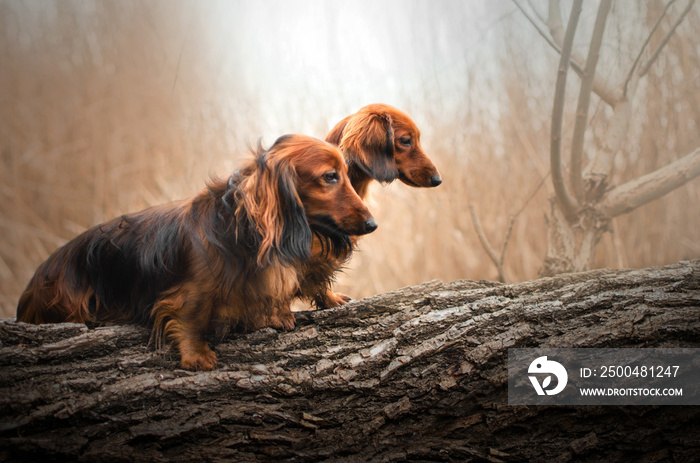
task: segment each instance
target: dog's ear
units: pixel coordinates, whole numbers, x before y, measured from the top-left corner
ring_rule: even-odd
[[[302,260],[310,258],[311,253],[310,248],[313,235],[297,190],[297,176],[293,168],[287,161],[275,166],[275,176],[278,183],[278,198],[281,233],[277,247],[282,261]]]
[[[284,263],[309,257],[311,241],[313,236],[297,191],[296,173],[286,157],[279,151],[289,148],[281,147],[279,139],[271,149],[265,152],[259,151],[255,159],[245,170],[245,177],[241,182],[239,189],[242,200],[241,206],[245,214],[253,224],[258,236],[257,243],[257,261],[260,266],[271,263],[275,258]],[[274,157],[270,154],[275,150]]]
[[[398,177],[398,170],[394,156],[394,134],[391,116],[387,114],[369,113],[359,113],[352,116],[345,125],[339,147],[344,152],[349,168],[356,166],[369,176],[381,182],[391,182]]]
[[[325,141],[334,145],[339,146],[341,142],[345,128],[351,116],[348,116],[336,124],[326,137]]]

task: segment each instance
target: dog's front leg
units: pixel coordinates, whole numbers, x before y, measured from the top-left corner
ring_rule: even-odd
[[[186,369],[207,371],[216,369],[217,363],[217,357],[214,351],[210,348],[205,339],[205,335],[210,323],[212,311],[212,302],[205,298],[197,297],[198,293],[194,291],[187,291],[187,288],[180,288],[158,302],[152,312],[156,327],[161,326],[164,337],[173,341],[180,354],[182,367]]]

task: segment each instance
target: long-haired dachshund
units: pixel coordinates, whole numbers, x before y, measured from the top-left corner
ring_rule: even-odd
[[[34,323],[67,322],[110,322],[152,325],[156,343],[164,337],[173,341],[180,353],[182,368],[212,371],[217,365],[216,355],[205,342],[205,333],[218,323],[238,323],[253,329],[268,325],[278,309],[288,313],[291,301],[298,294],[307,262],[311,258],[312,241],[335,255],[349,253],[351,242],[349,236],[369,233],[378,226],[350,183],[346,165],[338,149],[331,144],[303,135],[288,135],[279,138],[268,151],[259,149],[255,156],[228,179],[212,181],[205,190],[191,199],[146,209],[91,228],[54,252],[38,269],[19,300],[17,320]]]
[[[436,187],[442,183],[442,179],[436,167],[422,150],[420,143],[420,132],[410,117],[400,110],[385,104],[372,104],[362,108],[356,113],[345,118],[335,125],[326,137],[326,141],[338,146],[343,153],[349,168],[349,173],[353,186],[362,199],[366,198],[368,185],[374,180],[385,183],[389,183],[397,179],[412,187]]]
[[[373,181],[388,183],[398,179],[411,187],[435,187],[443,183],[438,170],[422,150],[420,143],[420,131],[408,115],[391,106],[383,104],[372,104],[361,108],[358,112],[343,119],[327,135],[325,140],[339,147],[347,162],[352,186],[363,200],[367,197],[369,184]],[[334,307],[348,302],[351,297],[333,292],[331,286],[337,273],[349,258],[358,238],[352,237],[350,246],[328,250],[321,241],[314,239],[312,245],[312,258],[306,263],[297,297],[311,302],[318,308]],[[266,324],[280,328],[293,329],[295,321],[293,313],[285,307],[280,307]]]
[[[368,196],[369,185],[375,180],[384,183],[390,183],[397,179],[412,187],[437,187],[442,183],[442,179],[436,167],[422,149],[420,142],[420,130],[408,115],[394,107],[384,104],[371,104],[362,108],[356,113],[346,117],[335,125],[326,137],[326,141],[338,146],[343,154],[349,169],[349,176],[353,187],[363,200]],[[333,292],[330,287],[335,275],[349,258],[353,248],[349,252],[333,258],[314,252],[311,260],[307,265],[309,273],[305,279],[304,296],[312,299],[317,307],[332,307],[348,302],[351,297]],[[353,247],[359,239],[353,238]]]

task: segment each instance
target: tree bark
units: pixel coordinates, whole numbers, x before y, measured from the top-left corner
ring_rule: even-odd
[[[78,324],[28,325],[9,319],[0,321],[0,460],[7,461],[214,461],[286,460],[377,461],[695,461],[700,460],[700,406],[507,406],[507,348],[528,347],[700,347],[700,259],[664,267],[639,270],[598,270],[509,285],[488,282],[456,281],[448,284],[434,281],[325,310],[297,313],[297,329],[283,333],[268,329],[250,333],[228,333],[214,343],[220,368],[209,373],[179,370],[177,355],[158,353],[147,346],[149,334],[145,328],[128,326],[90,328]]]
[[[582,272],[591,268],[595,258],[595,253],[597,245],[603,235],[610,227],[610,219],[599,213],[595,207],[587,207],[581,210],[574,219],[569,218],[556,198],[550,198],[550,213],[546,215],[547,227],[547,243],[545,259],[539,272],[539,276],[552,276],[562,273]],[[587,181],[587,193],[593,184]]]

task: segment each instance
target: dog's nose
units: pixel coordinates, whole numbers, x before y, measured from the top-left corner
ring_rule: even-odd
[[[430,181],[431,187],[435,187],[439,186],[442,182],[442,178],[438,175],[436,174],[430,178]]]
[[[378,225],[376,221],[373,217],[371,217],[365,221],[365,227],[366,233],[370,233],[377,229]]]

